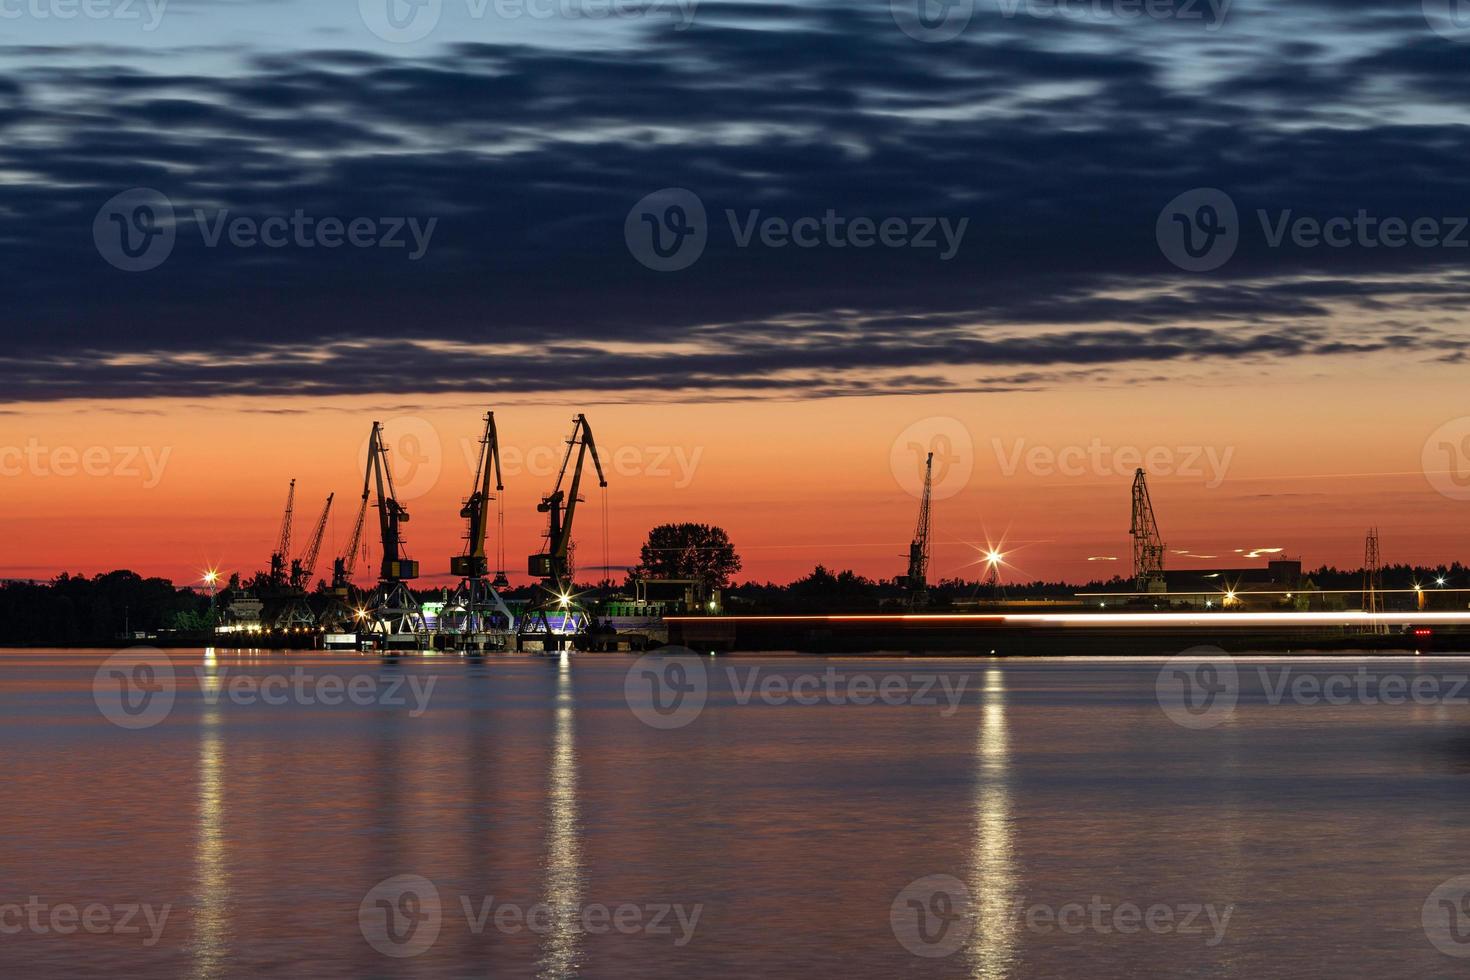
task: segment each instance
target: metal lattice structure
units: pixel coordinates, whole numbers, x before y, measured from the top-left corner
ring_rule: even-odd
[[[927,456],[919,514],[913,539],[910,546],[906,586],[908,591],[909,606],[918,607],[928,604],[927,575],[931,554],[931,531],[930,526],[932,486],[932,467],[934,456],[932,452]]]
[[[1380,623],[1379,618],[1384,611],[1382,598],[1381,561],[1379,534],[1377,527],[1370,527],[1367,533],[1365,544],[1363,602],[1363,608],[1370,618],[1370,627],[1373,632],[1386,632],[1386,625]]]
[[[289,559],[292,535],[292,529],[296,480],[292,478],[276,547],[270,557],[269,570],[269,581],[272,586],[279,587],[286,585],[289,578]]]
[[[1133,571],[1136,590],[1140,592],[1162,592],[1166,590],[1164,571],[1164,547],[1158,527],[1146,482],[1145,471],[1140,467],[1136,472],[1132,490],[1132,518],[1130,532],[1133,544]]]
[[[514,617],[487,576],[491,572],[486,543],[491,500],[501,502],[500,523],[503,541],[503,485],[498,437],[493,412],[487,412],[478,461],[469,495],[464,501],[459,515],[466,520],[465,546],[462,554],[450,558],[450,570],[462,579],[445,608],[440,628],[456,635],[456,642],[464,648],[476,650],[501,645],[514,626]],[[503,561],[498,566],[496,581],[505,581]],[[497,554],[503,554],[497,540]],[[491,475],[495,477],[492,491]]]

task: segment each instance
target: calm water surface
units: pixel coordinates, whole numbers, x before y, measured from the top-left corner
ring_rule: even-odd
[[[174,704],[156,725],[132,730],[109,722],[93,691],[106,651],[0,651],[0,717],[6,770],[0,856],[0,976],[665,977],[1454,976],[1470,967],[1433,946],[1420,917],[1432,891],[1470,868],[1470,706],[1442,701],[1470,661],[1440,658],[1242,662],[1240,705],[1214,728],[1176,725],[1155,698],[1162,660],[817,659],[780,656],[709,659],[707,703],[683,727],[655,728],[626,699],[631,657],[427,659],[170,650],[178,681]],[[1442,698],[1421,703],[1273,704],[1258,668],[1317,678],[1357,671],[1434,678]],[[905,703],[838,703],[858,678],[900,677]],[[95,928],[59,936],[51,924],[66,926],[92,905]],[[929,945],[894,927],[924,911]],[[1155,929],[1139,927],[1120,906],[1154,914]],[[113,930],[124,914],[133,905],[135,933]]]

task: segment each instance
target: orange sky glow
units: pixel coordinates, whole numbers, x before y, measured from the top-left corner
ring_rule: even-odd
[[[507,566],[518,584],[545,528],[534,506],[551,486],[573,413],[588,413],[608,475],[609,565],[630,566],[649,527],[665,521],[701,521],[726,527],[745,563],[737,579],[785,582],[820,564],[886,578],[901,574],[916,515],[919,458],[936,450],[933,577],[981,577],[980,549],[1003,541],[1009,580],[1060,579],[1079,583],[1129,572],[1129,468],[1144,460],[1171,567],[1258,566],[1277,548],[1307,563],[1358,567],[1367,526],[1380,526],[1385,560],[1436,563],[1465,557],[1459,529],[1470,507],[1460,492],[1454,374],[1446,369],[1419,379],[1322,377],[1207,385],[1176,382],[1042,392],[644,404],[482,402],[461,395],[405,399],[344,398],[166,400],[21,405],[0,419],[0,484],[6,496],[3,577],[34,578],[126,568],[187,584],[209,566],[247,575],[264,566],[275,539],[289,479],[297,478],[297,551],[330,491],[338,494],[323,553],[340,551],[361,496],[363,448],[372,419],[386,422],[400,494],[409,509],[408,552],[422,563],[425,586],[449,584],[448,559],[460,549],[459,499],[468,493],[483,410],[495,408],[505,461]],[[577,521],[579,579],[602,564],[602,494],[589,479]]]

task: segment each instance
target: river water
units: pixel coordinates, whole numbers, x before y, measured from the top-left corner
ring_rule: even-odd
[[[1470,660],[1427,657],[1313,660],[1236,658],[1227,691],[1217,670],[1179,674],[1161,659],[830,659],[773,655],[682,659],[601,655],[464,659],[180,650],[170,652],[0,651],[0,709],[6,774],[0,856],[0,976],[656,977],[1415,977],[1465,975],[1469,960],[1470,825]],[[1216,684],[1220,698],[1167,696],[1178,677]]]

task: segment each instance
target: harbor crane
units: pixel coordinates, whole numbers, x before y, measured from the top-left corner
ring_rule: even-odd
[[[288,629],[295,627],[309,627],[316,624],[316,617],[312,614],[307,596],[310,590],[335,494],[329,494],[322,512],[314,528],[306,551],[302,557],[292,560],[289,582],[289,594],[285,608],[276,623]]]
[[[363,550],[363,533],[369,496],[364,493],[347,545],[339,556],[334,559],[332,575],[328,593],[328,603],[322,614],[321,624],[331,630],[355,630],[360,623],[356,610],[358,601],[357,590],[353,580],[357,561]]]
[[[909,549],[909,561],[906,585],[908,592],[908,605],[913,608],[920,608],[928,605],[927,575],[930,559],[930,524],[932,485],[932,468],[934,455],[931,451],[927,458],[918,520],[914,536]]]
[[[552,634],[568,635],[577,632],[582,624],[575,608],[572,594],[571,541],[576,505],[583,499],[579,494],[586,459],[590,452],[601,488],[607,488],[607,484],[590,426],[584,414],[578,414],[573,421],[573,428],[554,489],[544,497],[537,510],[549,516],[545,551],[529,556],[528,573],[541,580],[542,594],[531,603],[521,629],[522,634],[543,634],[549,647]],[[548,615],[550,609],[560,614],[561,626],[554,629]],[[564,489],[568,468],[575,453],[576,460],[569,486]]]
[[[290,483],[285,509],[276,547],[270,557],[268,579],[270,586],[274,588],[280,588],[288,585],[290,552],[296,480],[293,478]]]
[[[451,632],[457,634],[461,648],[479,650],[491,645],[500,645],[495,638],[503,638],[514,625],[513,615],[496,590],[497,585],[508,584],[502,563],[498,563],[497,574],[493,582],[487,580],[490,570],[486,544],[491,500],[498,502],[499,532],[497,536],[498,555],[503,539],[503,484],[498,436],[493,411],[484,416],[485,427],[470,495],[464,501],[459,515],[467,521],[464,552],[450,559],[450,572],[461,577],[461,581],[445,608],[445,622]],[[492,471],[494,478],[493,492],[491,485]]]
[[[1132,489],[1132,521],[1130,529],[1133,545],[1133,570],[1137,592],[1160,593],[1165,592],[1167,587],[1164,576],[1164,548],[1147,487],[1144,468],[1137,468]]]
[[[419,577],[419,562],[405,557],[401,526],[409,521],[409,512],[397,499],[381,423],[374,421],[370,437],[364,479],[363,500],[375,489],[380,524],[381,552],[379,583],[368,605],[368,616],[373,632],[380,635],[384,646],[416,645],[424,626],[421,606],[405,583]]]

